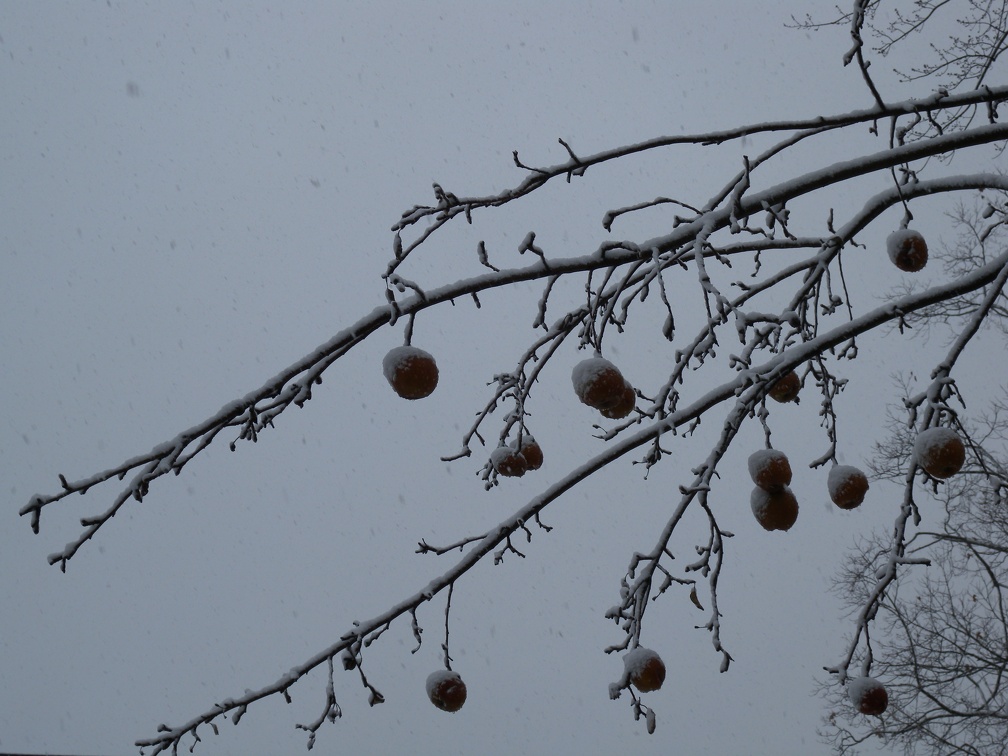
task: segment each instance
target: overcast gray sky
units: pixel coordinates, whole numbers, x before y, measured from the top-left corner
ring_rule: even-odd
[[[277,3],[0,3],[0,240],[1,472],[6,502],[0,587],[0,751],[126,753],[162,721],[176,725],[224,698],[267,684],[334,641],[354,619],[371,617],[416,590],[452,562],[413,554],[418,539],[444,544],[494,524],[597,449],[591,414],[570,392],[569,369],[579,356],[567,348],[539,390],[531,426],[546,452],[544,469],[486,493],[477,475],[483,459],[437,462],[457,449],[494,373],[510,369],[530,337],[539,286],[484,297],[483,311],[464,301],[418,319],[415,342],[438,355],[443,380],[431,400],[398,402],[381,378],[381,356],[402,339],[401,326],[385,330],[338,362],[305,410],[286,412],[258,443],[229,452],[224,438],[176,478],[161,480],[142,504],[130,503],[60,572],[45,557],[78,535],[78,519],[105,509],[117,491],[111,486],[55,505],[35,537],[17,512],[34,492],[55,492],[58,473],[80,478],[148,450],[249,391],[384,300],[380,275],[391,253],[390,225],[412,204],[430,202],[432,180],[459,194],[501,190],[523,178],[510,161],[513,148],[529,163],[560,163],[559,136],[584,153],[667,133],[695,132],[773,118],[839,112],[869,105],[858,75],[839,66],[848,41],[841,30],[811,35],[782,28],[803,3],[771,2],[748,12],[741,3],[700,0],[665,3],[305,3],[280,11]],[[762,440],[750,427],[723,466],[740,474],[723,482],[724,527],[736,532],[721,585],[725,643],[737,661],[725,676],[686,595],[668,597],[650,608],[644,642],[665,656],[670,677],[649,700],[659,718],[653,737],[606,691],[622,664],[601,651],[622,636],[604,616],[633,551],[650,548],[687,471],[704,458],[718,418],[644,480],[626,459],[550,507],[524,558],[482,565],[455,588],[451,644],[470,699],[458,715],[436,712],[424,698],[423,679],[440,664],[443,598],[422,609],[425,643],[416,654],[408,623],[396,624],[364,657],[370,677],[388,701],[371,710],[354,675],[337,677],[343,720],[320,730],[316,753],[570,753],[818,753],[823,702],[813,696],[815,675],[840,657],[848,629],[827,583],[856,532],[891,524],[898,500],[875,492],[860,512],[837,513],[825,498],[825,475],[795,466],[803,517],[788,536],[759,532],[749,511],[745,458]],[[586,254],[606,236],[600,221],[605,210],[667,194],[701,204],[737,169],[750,143],[637,157],[543,191],[519,208],[481,213],[476,226],[447,229],[411,261],[407,275],[429,286],[478,272],[474,243],[485,238],[493,262],[518,266],[517,245],[530,229],[550,255]],[[297,753],[306,739],[293,725],[319,716],[325,680],[316,674],[292,688],[293,705],[272,699],[251,707],[241,725],[203,734],[202,753]],[[860,364],[880,374],[872,386],[851,389],[847,462],[860,464],[879,428],[889,367],[868,353]],[[649,326],[612,341],[627,377],[640,386],[659,386],[667,372],[669,348]],[[825,448],[814,402],[781,409],[784,451]],[[616,224],[618,234],[640,240],[668,230],[668,214],[651,213]],[[883,291],[891,271],[868,262],[850,275]],[[685,553],[704,532],[700,519],[678,545]],[[828,203],[858,203],[842,193]]]

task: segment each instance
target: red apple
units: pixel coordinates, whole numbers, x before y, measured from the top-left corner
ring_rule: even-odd
[[[538,470],[542,465],[544,461],[544,457],[542,449],[532,436],[526,434],[523,439],[519,452],[524,459],[528,470]]]
[[[887,239],[887,253],[893,263],[901,270],[908,272],[917,272],[923,269],[928,261],[928,247],[926,241],[919,232],[909,229],[902,229],[890,234]]]
[[[528,468],[528,464],[526,458],[511,446],[502,446],[497,448],[491,453],[490,458],[491,463],[498,474],[507,477],[522,477]]]
[[[608,419],[623,419],[632,413],[636,403],[636,393],[634,389],[628,382],[624,382],[624,388],[623,393],[619,401],[611,407],[600,409],[601,414]]]
[[[467,695],[466,685],[455,671],[448,670],[437,670],[429,675],[426,681],[426,688],[429,699],[438,709],[453,713],[459,711],[465,703]]]
[[[873,716],[879,716],[886,710],[888,703],[888,695],[884,686],[873,678],[865,676],[850,680],[848,684],[848,694],[855,708],[862,714]]]

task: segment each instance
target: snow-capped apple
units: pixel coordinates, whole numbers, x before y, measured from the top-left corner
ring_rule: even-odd
[[[909,229],[901,229],[889,235],[886,242],[888,255],[892,262],[901,270],[908,272],[918,272],[926,266],[928,259],[928,249],[926,241],[919,232]]]
[[[777,491],[767,491],[757,486],[751,493],[751,508],[756,519],[763,528],[769,531],[778,530],[787,531],[793,526],[797,519],[798,513],[798,504],[794,493],[786,486]]]
[[[583,403],[600,410],[610,409],[620,402],[625,395],[626,382],[616,365],[601,357],[597,356],[580,361],[572,370],[572,381],[575,391]]]
[[[393,389],[400,397],[411,400],[427,397],[435,390],[438,382],[438,368],[432,355],[421,349],[408,345],[404,345],[390,350],[383,359],[383,374]]]
[[[514,448],[509,446],[501,446],[494,449],[490,456],[490,460],[492,465],[499,475],[507,477],[522,477],[528,468],[528,464],[526,458]]]
[[[609,419],[622,419],[631,414],[636,404],[636,393],[630,382],[625,382],[623,393],[619,401],[610,407],[600,409],[600,413],[605,417]]]
[[[624,656],[625,678],[641,692],[650,692],[660,689],[666,676],[666,668],[659,655],[653,650],[638,646]]]
[[[446,669],[433,671],[426,680],[426,688],[429,699],[437,708],[447,712],[456,712],[460,710],[466,701],[467,691],[465,684],[458,673]]]
[[[888,703],[888,695],[884,686],[873,678],[865,676],[852,679],[848,684],[848,694],[855,708],[862,714],[873,716],[879,716],[886,710]]]
[[[753,482],[760,488],[766,491],[779,491],[790,484],[792,477],[792,471],[788,459],[784,453],[775,449],[764,449],[753,453],[748,460],[748,469]]]
[[[787,403],[792,402],[798,397],[801,387],[801,380],[795,371],[791,371],[776,381],[770,388],[768,392],[771,398],[780,403]]]
[[[856,508],[862,503],[869,488],[869,483],[866,474],[856,467],[848,465],[835,465],[829,472],[827,483],[830,498],[839,508],[848,510]]]
[[[955,431],[946,427],[931,427],[918,434],[914,446],[914,456],[917,463],[929,474],[936,478],[944,479],[950,477],[960,471],[965,461],[965,448],[963,442]]]
[[[526,434],[523,439],[518,453],[524,458],[528,470],[538,470],[542,465],[544,461],[544,457],[543,452],[540,446],[532,436]]]

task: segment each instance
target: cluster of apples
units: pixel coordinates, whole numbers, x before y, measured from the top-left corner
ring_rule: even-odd
[[[753,513],[760,525],[767,530],[788,530],[796,522],[798,511],[798,502],[788,486],[792,477],[790,464],[785,454],[775,449],[765,449],[751,455],[748,462],[749,472],[756,486],[751,497],[751,502]],[[827,482],[831,499],[841,509],[853,509],[861,504],[868,489],[867,476],[855,466],[837,465],[832,468]],[[884,712],[888,704],[888,695],[883,685],[871,677],[862,677],[849,682],[848,694],[856,709],[863,714],[877,716]]]
[[[499,475],[507,477],[521,477],[528,471],[538,470],[542,466],[544,459],[543,451],[540,446],[531,435],[525,434],[520,444],[516,441],[512,445],[500,446],[491,453],[490,460],[493,467]]]
[[[753,453],[748,460],[748,470],[755,486],[751,495],[751,508],[756,519],[763,528],[769,531],[778,530],[787,531],[793,526],[797,519],[799,509],[797,499],[789,486],[792,479],[792,470],[787,456],[777,449],[764,449]],[[835,465],[829,473],[827,486],[831,500],[837,507],[847,510],[857,508],[863,502],[869,486],[866,474],[856,467],[848,465]]]
[[[434,357],[422,349],[409,345],[404,345],[390,350],[383,359],[383,374],[395,393],[404,399],[413,400],[424,398],[432,394],[438,383],[439,372]],[[521,444],[497,447],[491,455],[491,463],[498,474],[507,477],[521,477],[526,471],[540,469],[544,460],[542,449],[531,435],[525,434]]]
[[[636,393],[632,385],[624,378],[615,364],[597,355],[579,362],[572,370],[572,381],[575,392],[583,403],[598,410],[606,419],[621,419],[630,415],[636,404]]]
[[[756,486],[751,497],[752,510],[759,524],[767,530],[788,530],[797,519],[798,503],[789,487],[793,473],[786,455],[774,449],[760,450],[749,457],[748,464],[750,475]],[[921,432],[915,440],[913,458],[932,478],[945,479],[959,472],[965,463],[965,446],[957,433],[948,427],[932,427]],[[864,472],[853,466],[836,464],[830,471],[827,482],[830,498],[838,508],[848,510],[856,508],[862,503],[869,488],[869,482]],[[888,694],[884,685],[874,678],[863,676],[848,682],[848,695],[856,710],[865,715],[880,716],[888,707]],[[909,231],[890,237],[889,250],[893,262],[903,270],[915,272],[923,268],[927,260],[927,246],[920,234]],[[793,371],[772,386],[768,393],[778,402],[791,402],[798,396],[800,380]]]
[[[758,523],[768,531],[778,530],[787,531],[795,524],[798,514],[798,501],[789,486],[792,479],[792,472],[788,458],[784,453],[774,449],[765,449],[753,453],[748,460],[749,473],[755,485],[750,498],[751,508]],[[772,384],[767,394],[777,402],[788,403],[797,400],[801,387],[801,380],[795,371],[790,371]]]
[[[778,530],[787,531],[794,525],[798,516],[798,501],[789,486],[792,478],[792,471],[787,457],[784,453],[774,449],[764,449],[751,454],[748,461],[749,473],[755,485],[751,495],[751,508],[756,519],[763,528],[769,531]]]
[[[662,686],[666,677],[666,667],[658,653],[648,648],[638,646],[624,655],[624,674],[621,683],[617,685],[617,689],[632,685],[640,692],[651,692],[659,690]],[[452,670],[440,669],[431,673],[426,680],[426,689],[429,700],[438,709],[451,713],[459,711],[467,700],[467,687],[459,674]]]
[[[750,456],[748,464],[750,474],[756,486],[751,496],[751,505],[757,521],[767,530],[788,530],[796,521],[798,508],[797,501],[789,487],[792,475],[787,456],[777,450],[769,449],[757,452]],[[915,441],[914,459],[929,475],[944,480],[960,471],[965,461],[965,445],[954,430],[944,427],[932,427],[920,433]],[[848,465],[835,465],[830,471],[827,483],[830,498],[837,507],[847,510],[854,509],[862,504],[870,485],[865,473],[856,467]],[[800,378],[792,371],[775,383],[767,393],[778,402],[790,402],[796,398],[800,389]]]
[[[792,476],[790,464],[785,454],[775,449],[765,449],[751,455],[748,462],[749,472],[756,486],[752,492],[751,503],[753,514],[761,526],[768,531],[777,530],[788,531],[796,521],[798,513],[798,503],[789,486]],[[868,479],[857,467],[836,465],[830,472],[828,486],[831,498],[836,505],[843,509],[853,509],[861,504],[868,489]],[[870,677],[863,677],[851,682],[848,688],[849,697],[859,712],[869,715],[879,715],[885,711],[888,701],[887,693],[883,685]]]
[[[934,478],[947,479],[960,471],[965,463],[965,446],[958,434],[953,429],[938,426],[929,428],[919,433],[915,441],[913,455],[915,462]],[[848,695],[853,705],[860,713],[871,716],[880,716],[888,707],[888,694],[884,685],[874,678],[863,676],[852,680],[848,684]],[[831,495],[833,491],[833,473],[839,468],[834,468],[830,475]],[[867,480],[863,486],[867,491]]]
[[[614,698],[619,689],[632,685],[640,692],[650,692],[658,690],[662,687],[666,676],[666,667],[658,653],[648,648],[638,646],[624,655],[624,673],[621,682],[616,684]],[[426,680],[426,689],[429,700],[438,709],[452,713],[459,711],[467,700],[467,688],[460,675],[452,670],[440,669],[431,673]]]
[[[798,517],[798,501],[789,486],[793,476],[788,457],[779,450],[765,449],[750,455],[747,465],[755,487],[751,495],[751,508],[758,523],[767,531],[791,529]],[[629,415],[636,405],[636,392],[614,364],[597,355],[577,363],[572,373],[572,382],[579,399],[610,419],[621,419]],[[429,396],[438,384],[438,368],[432,355],[408,344],[391,350],[383,360],[383,373],[396,394],[411,401]],[[965,446],[956,432],[946,427],[932,427],[920,433],[915,441],[914,460],[931,476],[944,480],[960,471],[965,461]],[[544,461],[542,449],[532,436],[526,434],[521,443],[498,447],[491,455],[491,463],[500,476],[521,477],[526,471],[539,469]],[[632,684],[639,692],[660,690],[667,671],[658,653],[639,646],[624,656],[624,686]],[[853,509],[861,505],[869,488],[867,477],[858,467],[836,464],[830,471],[827,483],[830,498],[840,509]],[[467,689],[458,672],[440,669],[430,674],[426,683],[427,695],[435,707],[448,712],[458,712],[466,701]],[[900,269],[914,272],[923,268],[927,260],[927,246],[919,232],[901,231],[890,236],[888,243],[890,257]],[[854,679],[848,685],[848,694],[855,708],[865,715],[880,716],[888,706],[888,694],[883,684],[867,676]],[[772,385],[767,394],[779,403],[796,401],[802,384],[799,376],[793,370]]]

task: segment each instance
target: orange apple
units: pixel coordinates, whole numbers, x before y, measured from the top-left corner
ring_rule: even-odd
[[[666,676],[666,668],[659,655],[653,650],[642,647],[638,647],[625,654],[624,659],[626,678],[641,692],[650,692],[660,689]]]
[[[768,392],[771,398],[780,403],[787,403],[792,402],[798,397],[801,387],[801,380],[795,371],[791,371],[780,378],[771,386]]]
[[[914,446],[914,457],[917,463],[929,474],[936,478],[945,479],[950,477],[960,471],[965,461],[965,448],[963,442],[955,431],[946,427],[931,427],[918,434]]]
[[[383,374],[396,393],[403,398],[411,400],[423,398],[430,395],[438,384],[438,368],[432,355],[416,347],[405,345],[393,349],[383,358]]]
[[[785,486],[780,490],[771,492],[758,487],[754,488],[751,495],[751,508],[756,519],[763,528],[769,531],[778,530],[787,531],[793,526],[797,519],[799,509],[796,497],[789,487]]]
[[[764,449],[753,453],[748,460],[748,469],[753,482],[760,488],[769,492],[780,491],[790,484],[792,477],[792,471],[788,459],[784,453],[774,449]]]
[[[856,508],[862,503],[869,488],[869,483],[866,474],[856,467],[847,465],[835,465],[830,471],[827,482],[830,498],[839,508],[848,510]]]

